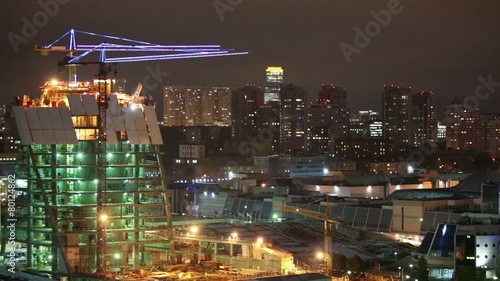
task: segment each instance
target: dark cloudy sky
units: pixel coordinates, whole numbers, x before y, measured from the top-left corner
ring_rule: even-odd
[[[56,62],[64,54],[56,53],[45,58],[32,51],[34,44],[49,44],[71,28],[137,39],[162,44],[192,44],[219,43],[226,47],[252,51],[249,56],[123,64],[118,66],[118,75],[127,78],[127,85],[130,90],[147,75],[146,68],[160,67],[161,71],[170,73],[163,83],[176,84],[241,85],[248,83],[263,84],[265,67],[269,65],[282,65],[285,70],[285,82],[304,86],[311,95],[315,95],[321,83],[334,83],[348,89],[350,108],[355,109],[380,109],[380,93],[383,84],[398,84],[412,87],[415,91],[434,90],[438,108],[442,108],[455,97],[462,99],[473,94],[479,82],[478,77],[492,75],[492,81],[500,81],[500,0],[401,0],[398,14],[392,14],[391,22],[370,40],[369,44],[351,57],[351,64],[347,62],[339,47],[343,41],[354,46],[355,26],[363,29],[373,18],[371,11],[380,11],[396,0],[207,0],[60,0],[59,10],[34,32],[23,35],[23,18],[33,23],[33,16],[44,12],[39,2],[58,3],[53,0],[1,0],[0,55],[2,93],[0,102],[5,103],[17,95],[38,93],[37,86],[47,79],[67,76],[57,72]],[[500,85],[490,97],[479,102],[482,111],[499,111]],[[230,11],[224,12],[221,19],[213,4],[238,4]],[[89,79],[96,70],[89,66],[79,71],[80,77]],[[23,37],[23,42],[18,44],[16,53],[8,34]],[[159,86],[150,91],[159,99],[163,90]]]

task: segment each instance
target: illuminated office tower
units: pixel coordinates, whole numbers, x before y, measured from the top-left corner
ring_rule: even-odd
[[[267,103],[271,101],[280,102],[280,87],[283,82],[283,68],[278,66],[269,66],[266,70],[266,84],[264,90],[264,103]]]
[[[283,86],[281,90],[280,123],[280,149],[282,154],[296,155],[300,155],[305,153],[307,149],[305,144],[306,140],[305,100],[306,92],[304,88],[291,84]]]
[[[168,259],[169,246],[166,238],[171,225],[168,194],[158,146],[163,144],[154,107],[145,105],[143,97],[136,97],[123,93],[109,93],[106,126],[106,152],[98,154],[99,134],[97,95],[95,86],[88,82],[72,83],[53,81],[42,86],[42,94],[39,98],[18,100],[18,106],[12,107],[22,145],[16,174],[15,200],[16,210],[12,217],[16,217],[15,242],[16,255],[26,257],[16,264],[16,270],[26,267],[35,272],[49,272],[61,275],[88,274],[97,272],[99,256],[103,260],[105,269],[115,271],[124,266],[132,268],[151,267],[161,261]],[[3,246],[10,243],[5,235],[2,240]],[[102,157],[105,157],[105,169],[100,168]]]

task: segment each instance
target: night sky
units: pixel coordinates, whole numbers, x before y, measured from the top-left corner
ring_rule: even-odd
[[[163,84],[243,85],[249,83],[263,85],[266,65],[282,65],[285,70],[285,82],[304,86],[311,96],[315,96],[322,83],[333,83],[348,89],[350,109],[380,109],[382,84],[395,84],[412,87],[414,91],[431,90],[435,93],[438,110],[442,109],[456,97],[461,99],[474,94],[480,76],[500,82],[500,0],[401,0],[389,23],[370,38],[370,42],[351,55],[349,64],[339,46],[342,42],[354,46],[355,26],[364,30],[368,22],[375,20],[372,11],[388,10],[388,5],[395,5],[396,0],[385,1],[289,0],[121,0],[117,1],[45,0],[39,2],[59,3],[59,11],[48,17],[48,21],[31,34],[23,35],[24,18],[33,24],[33,15],[43,13],[38,1],[26,0],[2,1],[0,56],[2,93],[0,103],[8,103],[14,96],[25,94],[37,95],[39,85],[52,77],[66,78],[67,74],[58,73],[56,63],[64,54],[55,52],[46,58],[31,50],[35,44],[48,45],[71,28],[165,44],[205,44],[219,43],[224,47],[251,51],[248,56],[121,64],[117,66],[118,76],[127,78],[127,89],[131,92],[147,73],[145,69],[159,67],[161,71],[170,73]],[[489,98],[480,101],[480,109],[486,112],[499,111],[500,84]],[[91,79],[98,69],[94,65],[79,69],[79,77],[83,80]],[[23,42],[14,47],[8,35],[23,37]],[[162,86],[148,91],[160,100],[162,93]],[[218,13],[214,6],[221,8],[236,4],[227,11]]]

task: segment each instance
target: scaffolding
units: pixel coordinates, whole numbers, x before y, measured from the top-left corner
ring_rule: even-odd
[[[113,134],[105,144],[105,163],[99,163],[98,115],[80,114],[74,105],[75,95],[83,101],[85,95],[95,97],[91,92],[72,94],[70,98],[63,94],[68,85],[58,82],[44,90],[45,98],[52,98],[58,93],[57,101],[46,102],[35,100],[14,112],[19,129],[23,130],[22,119],[25,112],[31,129],[32,143],[23,146],[16,174],[16,218],[15,247],[26,252],[26,268],[34,271],[59,273],[67,275],[96,273],[102,261],[106,272],[118,271],[124,268],[147,268],[161,260],[167,260],[171,234],[171,225],[169,199],[159,147],[152,136],[133,140],[135,132],[124,130],[108,129],[108,134]],[[69,111],[76,141],[69,141],[63,144],[37,141],[30,115],[40,116],[40,124],[43,120],[43,112],[35,108],[50,107],[58,112]],[[135,116],[153,119],[146,111],[155,112],[151,108],[117,99],[116,107],[119,111],[114,116],[118,116],[121,111],[133,107],[143,113]],[[104,240],[99,243],[100,224],[104,226]],[[142,121],[150,127],[158,124],[149,120]],[[2,238],[3,247],[9,243],[7,235]],[[105,184],[99,182],[104,169],[105,175]],[[99,200],[103,201],[102,208],[98,211]],[[41,129],[44,134],[49,129]],[[53,89],[58,86],[61,92]],[[48,90],[54,93],[47,95]]]

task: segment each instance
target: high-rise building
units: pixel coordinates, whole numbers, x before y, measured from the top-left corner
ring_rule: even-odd
[[[480,114],[478,113],[474,120],[474,126],[473,146],[475,150],[484,152],[488,151],[489,141],[489,133],[490,121],[495,119],[494,115],[490,114]]]
[[[163,124],[166,126],[231,126],[231,92],[229,87],[189,86],[166,86],[164,89],[164,117]]]
[[[496,159],[500,157],[500,114],[481,114],[477,116],[474,124],[475,128],[474,147],[476,150],[485,152],[489,153],[492,158]]]
[[[5,126],[6,120],[5,120],[7,116],[8,111],[8,107],[5,105],[0,105],[0,131],[1,131],[5,130]]]
[[[257,136],[258,131],[257,126],[257,113],[259,106],[259,101],[263,94],[260,88],[254,85],[246,85],[245,87],[233,91],[231,96],[232,120],[232,134],[233,148],[237,150],[242,150],[242,146],[248,146]]]
[[[283,68],[278,66],[269,66],[266,70],[266,82],[264,90],[264,103],[267,103],[271,101],[278,102],[280,101],[280,87],[283,82]]]
[[[383,137],[383,125],[381,121],[373,120],[374,121],[370,121],[366,122],[368,132],[367,130],[367,132],[366,136],[369,137],[374,137],[378,138]]]
[[[446,140],[446,125],[441,122],[438,122],[437,125],[437,142],[440,143],[444,143]]]
[[[426,92],[423,91],[412,96],[413,112],[413,130],[414,134],[412,142],[413,146],[420,146],[426,143],[432,142],[436,142],[437,139],[436,124],[433,100],[433,91]]]
[[[259,106],[257,112],[257,125],[258,135],[257,135],[260,145],[265,147],[259,155],[268,155],[274,153],[279,153],[280,135],[280,102],[272,101],[265,104]]]
[[[396,145],[412,145],[411,141],[412,139],[412,96],[410,93],[410,88],[391,85],[389,86],[385,85],[382,94],[382,111],[383,133],[383,137],[390,140],[393,140]]]
[[[390,86],[384,85],[384,89],[382,93],[382,113],[383,137],[387,139],[394,140],[395,145],[416,146],[420,146],[430,142],[434,142],[437,140],[436,121],[433,100],[433,94],[431,91],[427,92],[422,92],[412,95],[410,87],[403,87],[391,85]]]
[[[116,271],[124,265],[134,268],[149,267],[169,258],[169,246],[166,239],[171,224],[168,192],[159,150],[162,140],[154,107],[144,105],[143,101],[125,93],[108,94],[106,130],[106,143],[99,140],[100,123],[96,87],[87,82],[72,83],[53,81],[43,85],[41,97],[22,102],[12,108],[22,145],[12,193],[15,197],[15,211],[10,211],[8,219],[15,219],[15,235],[2,235],[2,249],[12,248],[16,255],[23,258],[24,266],[33,272],[49,272],[61,275],[92,274],[104,264],[104,270]],[[16,270],[21,267],[21,258],[16,265]]]
[[[381,120],[380,113],[372,110],[361,110],[358,112],[359,120],[362,124],[363,123],[376,120]]]
[[[283,85],[281,89],[280,120],[280,151],[285,154],[299,155],[305,153],[306,149],[305,118],[305,101],[306,91],[301,87],[291,84]]]
[[[231,91],[229,87],[216,87],[212,90],[214,97],[214,125],[221,126],[232,126],[231,115]]]
[[[486,151],[489,152],[490,156],[495,159],[500,159],[500,115],[498,114],[491,114],[488,119],[487,136],[487,140]]]
[[[443,117],[443,122],[446,126],[446,149],[463,150],[475,149],[474,139],[476,138],[476,124],[478,116],[478,109],[467,106],[462,103],[457,98],[449,105],[448,105]]]
[[[20,141],[18,135],[17,126],[15,125],[15,121],[12,117],[12,105],[4,106],[0,106],[0,153],[17,153],[18,149],[20,146]]]
[[[307,140],[306,144],[306,148],[309,153],[314,154],[328,156],[333,154],[333,148],[335,129],[336,124],[335,119],[338,115],[338,107],[327,103],[315,103],[307,106],[306,111],[306,136]]]
[[[336,109],[333,111],[335,112],[333,128],[333,137],[336,138],[345,137],[349,132],[349,120],[350,114],[348,109],[347,100],[347,93],[345,88],[335,86],[334,84],[326,85],[328,84],[322,84],[322,89],[319,93],[319,97],[318,102],[333,105]]]
[[[334,156],[339,158],[355,160],[380,160],[380,158],[389,155],[394,152],[394,142],[391,140],[380,138],[347,137],[338,139],[334,144]]]
[[[382,124],[381,119],[379,113],[372,110],[364,110],[350,114],[349,123],[349,135],[355,137],[355,136],[362,137],[382,137]]]

